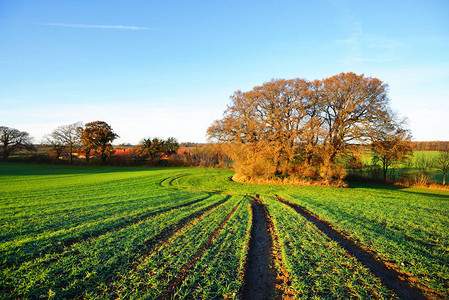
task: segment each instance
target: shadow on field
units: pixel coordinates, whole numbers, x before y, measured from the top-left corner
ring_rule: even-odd
[[[4,162],[0,162],[0,175],[13,176],[26,176],[49,175],[70,175],[93,174],[108,173],[131,172],[136,172],[150,170],[155,171],[160,170],[164,170],[167,168],[153,167],[125,167],[103,166],[91,166],[69,165],[56,165],[42,164],[24,163]]]
[[[381,282],[391,289],[402,299],[427,299],[419,288],[411,285],[408,280],[406,274],[403,274],[394,269],[390,268],[382,261],[378,259],[372,254],[358,245],[329,223],[310,212],[306,208],[282,198],[278,196],[275,196],[279,201],[289,206],[306,219],[312,223],[322,232],[332,240],[336,242],[353,257],[366,267],[376,276],[381,280]]]
[[[423,196],[425,197],[430,196],[434,199],[439,198],[438,200],[442,200],[446,201],[449,200],[449,192],[443,190],[427,190],[430,191],[425,193],[426,189],[421,189],[421,191],[411,191],[409,187],[404,186],[387,184],[375,183],[369,183],[363,182],[351,181],[347,183],[349,184],[349,188],[360,189],[371,189],[391,191],[400,192],[410,194]],[[446,192],[448,195],[442,194]]]

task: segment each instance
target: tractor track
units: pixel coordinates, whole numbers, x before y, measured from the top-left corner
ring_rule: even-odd
[[[271,299],[275,298],[290,299],[294,299],[295,293],[290,287],[290,275],[285,268],[285,264],[281,255],[279,240],[273,222],[265,205],[257,194],[256,197],[252,197],[251,205],[252,223],[247,260],[245,264],[244,285],[241,293],[242,299]]]
[[[248,252],[245,265],[244,284],[242,294],[242,299],[270,299],[274,296],[275,284],[275,274],[272,268],[273,263],[271,257],[273,242],[268,230],[268,221],[264,213],[264,207],[262,203],[254,198],[251,202],[251,209],[252,221]]]
[[[383,284],[393,291],[402,299],[429,299],[423,294],[424,290],[432,295],[430,299],[442,299],[439,293],[430,289],[417,287],[410,284],[410,279],[408,275],[392,268],[388,266],[386,262],[377,257],[368,250],[363,248],[346,235],[341,231],[325,220],[319,217],[305,208],[297,204],[291,202],[276,195],[276,198],[281,202],[289,206],[311,223],[329,238],[337,243],[350,255],[371,271],[374,275],[378,277]]]

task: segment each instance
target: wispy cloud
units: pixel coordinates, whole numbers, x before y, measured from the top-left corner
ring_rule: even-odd
[[[116,25],[99,25],[83,24],[61,23],[42,23],[39,25],[48,26],[65,27],[78,28],[99,29],[108,29],[129,30],[158,30],[153,28],[140,26],[136,26]]]
[[[346,65],[368,62],[374,62],[383,63],[396,61],[401,59],[408,49],[410,47],[405,43],[399,41],[377,36],[363,34],[353,35],[347,39],[334,41],[333,45],[346,51],[344,58],[339,61]]]
[[[335,10],[335,21],[340,30],[344,38],[333,41],[331,46],[341,50],[341,58],[338,62],[346,66],[359,66],[365,63],[388,63],[401,60],[407,52],[409,47],[406,43],[383,36],[374,35],[365,33],[363,29],[363,24],[360,18],[355,14],[351,8],[351,1],[347,0],[340,1],[338,0],[328,0]]]

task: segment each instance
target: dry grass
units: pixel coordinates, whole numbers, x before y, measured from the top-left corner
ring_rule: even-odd
[[[241,183],[259,184],[266,185],[287,185],[310,186],[316,186],[333,187],[337,187],[344,188],[348,187],[347,183],[341,180],[331,180],[333,181],[320,179],[319,180],[299,178],[290,176],[286,178],[262,178],[260,177],[256,178],[252,178],[236,174],[232,177],[233,181]]]
[[[432,182],[428,183],[424,183],[413,181],[407,181],[405,182],[401,182],[395,183],[395,185],[407,187],[419,188],[435,190],[449,191],[449,185],[443,185],[438,183]]]

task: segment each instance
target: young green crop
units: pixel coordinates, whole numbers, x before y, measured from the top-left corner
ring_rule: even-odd
[[[118,230],[109,232],[101,236],[77,243],[67,248],[61,253],[49,254],[32,261],[25,262],[18,267],[5,268],[1,272],[1,290],[16,296],[38,297],[44,295],[50,290],[59,297],[73,297],[93,290],[104,289],[107,283],[119,275],[124,268],[128,268],[154,247],[157,242],[166,235],[177,230],[180,221],[202,210],[206,212],[224,200],[226,196],[216,195],[206,201],[183,207],[178,209],[174,209]]]
[[[135,296],[149,298],[156,298],[157,296],[166,292],[170,282],[179,275],[180,270],[185,266],[198,250],[202,248],[211,234],[231,211],[235,206],[239,204],[241,197],[232,197],[226,203],[200,218],[195,220],[190,224],[170,238],[169,240],[159,245],[139,261],[135,268],[126,272],[121,272],[119,277],[109,286],[107,298],[116,297],[124,298]],[[99,295],[102,297],[107,295]]]
[[[449,246],[449,212],[448,201],[449,197],[441,195],[428,195],[424,193],[406,192],[375,188],[354,188],[342,199],[340,193],[321,195],[307,195],[296,193],[290,193],[283,195],[286,199],[306,207],[341,230],[345,231],[362,245],[372,249],[380,258],[394,266],[402,272],[410,274],[419,280],[418,285],[423,285],[443,293],[449,290],[449,256],[447,250]]]
[[[234,173],[224,170],[212,170],[207,176],[203,175],[209,170],[204,170],[202,174],[194,174],[174,180],[173,185],[187,189],[192,185],[192,189],[199,190],[199,187],[211,191],[215,190],[238,194],[258,194],[270,196],[279,195],[306,208],[348,234],[362,245],[371,248],[383,260],[393,265],[401,272],[410,274],[418,280],[414,284],[432,289],[447,297],[449,288],[449,230],[449,192],[396,186],[369,184],[351,183],[349,188],[340,188],[305,186],[260,185],[250,184],[241,184],[228,180]]]
[[[248,199],[246,199],[222,230],[216,239],[214,247],[206,251],[201,259],[179,288],[177,289],[175,294],[177,298],[187,298],[202,299],[221,298],[230,299],[238,296],[242,289],[244,273],[244,268],[250,235],[251,225],[251,216]]]
[[[268,210],[271,216],[282,246],[282,252],[288,270],[292,277],[294,291],[298,293],[296,297],[307,299],[315,297],[330,297],[343,299],[354,298],[389,298],[393,296],[389,290],[363,266],[352,257],[347,257],[345,252],[337,243],[330,240],[314,226],[291,208],[270,197],[265,197],[264,200],[267,204]]]
[[[291,271],[307,267],[313,282],[297,273],[296,289],[306,294],[305,289],[311,286],[314,290],[340,294],[333,286],[339,282],[345,285],[357,295],[368,295],[371,287],[380,295],[384,292],[357,263],[342,257],[340,248],[321,235],[299,216],[270,197],[277,195],[303,206],[345,232],[359,244],[371,248],[380,258],[416,278],[416,285],[437,290],[442,296],[449,288],[449,235],[449,192],[407,188],[393,186],[351,183],[349,188],[241,184],[231,181],[232,171],[215,169],[189,168],[127,168],[58,166],[0,163],[0,298],[20,298],[44,296],[97,298],[122,296],[151,297],[164,290],[166,286],[204,242],[243,195],[261,195],[269,203],[268,207],[284,244],[285,261],[291,261]],[[248,225],[246,217],[237,225],[233,225],[243,211],[245,200],[218,235],[214,242],[192,266],[185,280],[176,290],[180,295],[232,295],[240,282],[231,275],[227,284],[222,280],[214,281],[213,277],[231,273],[228,269],[240,268],[247,237]],[[299,255],[306,258],[303,266],[291,258]],[[334,273],[352,278],[334,278]],[[169,275],[163,279],[159,269]],[[336,262],[343,264],[345,268],[335,267]],[[219,265],[225,259],[230,265]],[[196,290],[196,283],[201,284],[201,290]],[[210,283],[211,288],[203,288],[205,283]],[[308,232],[308,238],[304,238],[302,231]],[[169,238],[169,244],[159,244]],[[359,280],[360,273],[367,278]],[[183,232],[183,236],[177,236],[176,232]]]

